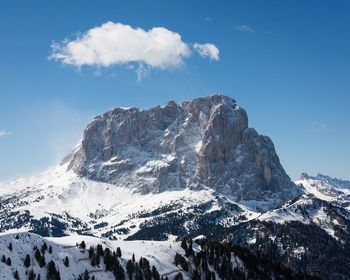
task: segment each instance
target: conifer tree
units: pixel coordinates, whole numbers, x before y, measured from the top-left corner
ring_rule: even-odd
[[[160,280],[160,276],[159,273],[155,267],[156,266],[152,266],[152,276],[154,280]]]
[[[38,248],[36,248],[35,251],[34,255],[36,260],[39,262],[41,257],[41,254]]]
[[[12,243],[10,242],[8,246],[8,248],[11,252],[13,248],[12,246]]]
[[[46,242],[44,242],[41,249],[41,253],[44,254],[45,254],[46,249],[47,251],[47,246]]]
[[[33,270],[34,269],[31,269],[28,274],[28,280],[35,280],[36,276]]]
[[[122,257],[122,255],[120,247],[117,247],[117,257],[120,257],[118,258]]]
[[[11,260],[9,256],[6,261],[6,264],[9,266],[11,266]]]
[[[39,260],[39,265],[40,267],[44,267],[46,265],[45,256],[43,255],[42,254]]]
[[[94,247],[90,246],[88,251],[89,257],[89,258],[93,258],[92,257],[95,252]]]
[[[97,253],[101,256],[103,256],[103,252],[104,254],[103,248],[101,244],[98,244],[97,247]]]
[[[66,257],[65,257],[63,262],[66,267],[69,267],[69,259],[67,255]]]
[[[128,260],[126,266],[127,276],[128,274],[129,280],[132,280],[132,276],[134,272],[134,262],[133,264],[132,260]]]
[[[183,280],[183,276],[181,272],[179,272],[179,273],[175,275],[174,280]]]
[[[87,270],[86,269],[83,276],[83,280],[89,280],[90,279],[89,274]]]
[[[27,254],[24,261],[24,266],[27,268],[29,268],[30,264],[30,258],[29,254]]]
[[[181,246],[185,251],[186,252],[188,248],[186,238],[183,238],[181,244]]]
[[[79,247],[82,249],[85,249],[86,248],[86,244],[85,244],[84,240],[80,243]]]
[[[14,272],[14,279],[19,280],[19,274],[17,270]]]
[[[49,254],[52,254],[52,246],[50,245],[48,249]]]

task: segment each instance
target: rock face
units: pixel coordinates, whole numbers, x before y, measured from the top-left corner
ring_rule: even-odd
[[[248,128],[248,118],[245,110],[239,107],[234,100],[226,96],[214,95],[178,104],[171,100],[165,107],[158,106],[147,110],[117,108],[95,118],[86,128],[81,146],[73,155],[69,167],[78,174],[93,180],[106,182],[129,188],[141,193],[160,192],[172,189],[188,188],[197,189],[209,187],[236,200],[272,200],[271,208],[295,196],[298,191],[282,167],[270,138],[260,135],[252,128]]]

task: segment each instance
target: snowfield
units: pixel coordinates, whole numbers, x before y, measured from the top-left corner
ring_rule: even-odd
[[[107,247],[114,251],[120,246],[122,252],[121,263],[124,268],[126,264],[127,260],[131,259],[134,253],[137,262],[141,257],[147,258],[150,262],[150,266],[154,265],[161,275],[167,275],[171,276],[172,272],[180,270],[173,263],[176,252],[184,254],[184,251],[177,242],[173,241],[112,241],[89,236],[75,235],[59,238],[44,238],[34,234],[23,232],[18,234],[18,239],[16,239],[17,234],[2,234],[0,237],[0,253],[11,259],[12,265],[10,266],[0,261],[0,279],[13,279],[13,274],[18,271],[20,279],[27,279],[26,271],[33,269],[35,273],[41,275],[41,279],[45,279],[47,270],[46,266],[40,268],[35,258],[33,257],[34,253],[33,247],[36,246],[40,249],[44,242],[52,248],[52,254],[46,251],[45,256],[46,264],[52,259],[58,267],[62,279],[75,279],[87,270],[90,276],[94,275],[99,280],[115,279],[114,273],[105,271],[103,262],[97,267],[91,266],[88,256],[88,248],[91,246],[96,246],[101,243],[105,249]],[[31,265],[27,270],[23,265],[26,254],[31,255]],[[86,244],[86,250],[79,249],[76,244],[80,244],[83,239]],[[63,259],[67,256],[69,259],[69,267],[64,266]],[[12,243],[12,251],[8,248],[10,243]],[[183,272],[183,276],[187,279],[187,275]]]

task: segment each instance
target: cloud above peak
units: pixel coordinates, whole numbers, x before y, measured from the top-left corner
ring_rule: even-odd
[[[81,35],[72,40],[66,39],[60,43],[54,42],[52,45],[52,53],[48,59],[59,61],[64,64],[78,66],[76,67],[88,66],[103,67],[107,68],[116,65],[124,65],[135,64],[139,66],[139,69],[159,69],[163,70],[167,69],[176,68],[184,64],[184,59],[192,55],[194,51],[198,52],[201,57],[207,57],[215,60],[219,60],[219,52],[216,46],[212,44],[194,44],[193,46],[183,41],[180,34],[169,30],[163,27],[155,27],[147,31],[141,28],[136,28],[120,23],[107,22],[97,27],[90,29]]]
[[[0,138],[7,137],[7,136],[11,136],[13,134],[11,132],[3,130],[0,130]]]
[[[235,27],[235,30],[238,31],[242,32],[255,33],[256,31],[252,28],[248,26],[243,24],[244,25],[239,25]]]

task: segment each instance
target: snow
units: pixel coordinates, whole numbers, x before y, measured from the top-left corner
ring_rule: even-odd
[[[110,184],[92,181],[84,178],[78,177],[73,171],[67,171],[67,164],[54,168],[36,177],[32,177],[28,179],[23,179],[0,185],[0,193],[4,198],[11,197],[15,202],[4,207],[16,208],[19,211],[29,210],[31,214],[34,218],[39,219],[52,213],[64,215],[66,213],[88,224],[92,229],[92,233],[99,236],[108,231],[114,226],[124,222],[120,227],[124,228],[129,226],[130,232],[122,236],[123,239],[137,232],[141,223],[147,220],[147,218],[137,218],[139,213],[150,212],[166,205],[173,205],[180,203],[190,208],[205,202],[215,199],[214,191],[210,189],[206,189],[199,191],[194,191],[187,188],[170,190],[159,193],[154,193],[142,194],[134,192],[127,188],[117,186]],[[94,229],[94,225],[103,222],[109,225],[101,229]]]
[[[175,206],[174,210],[169,209],[168,214],[181,208],[184,213],[189,212],[195,207],[210,201],[212,206],[206,212],[221,211],[223,206],[218,200],[225,200],[230,203],[237,205],[242,211],[235,216],[224,216],[216,222],[228,228],[243,221],[235,218],[244,217],[244,221],[258,219],[262,221],[272,221],[278,223],[293,221],[300,221],[306,223],[314,222],[320,225],[330,234],[334,236],[333,227],[339,222],[330,218],[323,208],[313,207],[314,197],[327,201],[340,200],[329,195],[324,190],[326,185],[322,185],[322,193],[318,182],[307,180],[297,181],[303,184],[306,193],[292,204],[268,211],[264,211],[271,201],[242,200],[238,202],[232,197],[218,195],[214,190],[207,188],[196,190],[192,190],[188,188],[174,188],[158,193],[141,194],[123,186],[93,181],[76,175],[73,171],[67,171],[68,163],[67,163],[26,179],[21,179],[0,184],[0,195],[3,200],[9,199],[10,203],[3,205],[3,213],[15,210],[21,212],[28,211],[36,219],[55,214],[64,216],[68,215],[86,224],[91,230],[91,234],[100,237],[110,231],[127,228],[129,232],[115,236],[120,239],[125,239],[134,234],[140,229],[140,225],[148,221],[149,217],[140,214],[149,213],[162,207]],[[172,155],[168,155],[158,161],[150,161],[147,165],[140,168],[139,172],[149,170],[141,168],[162,168],[174,159]],[[298,210],[298,206],[307,207],[307,217]],[[190,231],[192,225],[190,222],[186,224]],[[103,223],[102,227],[93,227]],[[26,226],[20,230],[27,230]],[[118,159],[112,158],[111,162]]]
[[[179,269],[172,264],[176,253],[184,254],[183,250],[178,243],[171,241],[111,241],[95,237],[79,235],[75,235],[59,238],[43,238],[34,234],[28,233],[19,233],[19,239],[15,238],[16,234],[0,234],[0,248],[1,254],[11,258],[12,263],[11,267],[0,261],[0,279],[13,279],[13,273],[18,269],[20,279],[27,279],[23,264],[26,254],[31,255],[31,267],[28,269],[33,269],[36,274],[40,273],[42,279],[45,279],[46,271],[46,267],[40,268],[37,262],[33,257],[34,255],[33,246],[35,245],[40,249],[44,241],[46,242],[48,247],[52,246],[52,254],[45,253],[46,264],[52,259],[58,266],[62,279],[74,279],[86,270],[90,271],[95,270],[101,270],[100,272],[90,273],[90,276],[94,275],[98,279],[115,279],[113,273],[103,271],[103,264],[98,267],[92,267],[88,259],[87,250],[82,250],[75,246],[84,240],[88,248],[101,243],[105,249],[107,247],[114,251],[119,246],[122,252],[121,264],[125,267],[126,261],[132,258],[133,253],[137,262],[141,257],[146,257],[150,262],[151,266],[154,265],[161,275]],[[64,267],[63,260],[67,255],[69,259],[69,267]],[[8,246],[11,241],[13,247],[12,251],[8,250]]]

